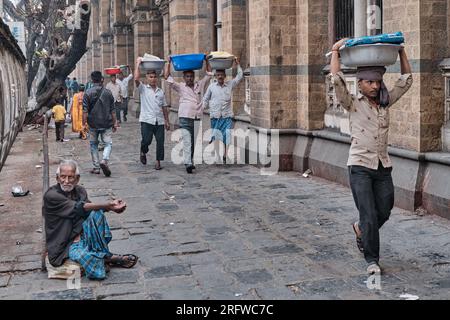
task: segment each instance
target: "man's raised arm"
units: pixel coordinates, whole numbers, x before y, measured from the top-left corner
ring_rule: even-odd
[[[134,76],[136,88],[138,88],[140,84],[140,72],[139,67],[141,63],[142,58],[140,57],[139,56],[136,60],[135,70],[134,72]]]
[[[402,47],[402,48],[399,52],[400,61],[401,69],[401,74],[411,74],[412,72],[410,64],[405,51],[404,47]]]

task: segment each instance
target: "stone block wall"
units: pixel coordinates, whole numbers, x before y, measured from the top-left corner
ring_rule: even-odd
[[[296,63],[297,59],[296,16],[296,0],[271,1],[254,0],[249,2],[250,15],[249,20],[251,77],[250,81],[251,95],[251,120],[254,125],[267,128],[295,128],[297,124],[297,88]]]
[[[447,12],[448,0],[396,1],[389,0],[383,2],[383,32],[390,32],[403,31],[405,36],[405,48],[413,70],[414,84],[407,94],[391,109],[390,143],[395,146],[420,152],[437,151],[441,149],[441,129],[444,118],[444,80],[439,71],[438,64],[448,55]],[[388,87],[392,87],[399,74],[400,68],[398,64],[389,68],[386,77]]]

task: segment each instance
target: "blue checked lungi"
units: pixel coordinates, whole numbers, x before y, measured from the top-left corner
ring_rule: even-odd
[[[223,141],[226,145],[230,144],[231,140],[231,131],[233,124],[232,118],[231,117],[227,117],[225,118],[212,118],[211,121],[212,134],[211,141],[213,141],[216,139]]]
[[[109,257],[112,255],[109,250],[108,245],[112,238],[111,232],[105,216],[102,211],[92,211],[87,219],[83,222],[83,232],[81,236],[81,240],[77,243],[72,244],[69,250],[69,259],[73,260],[81,265],[85,272],[87,277],[91,279],[102,279],[106,278],[105,262],[104,261],[105,257]]]

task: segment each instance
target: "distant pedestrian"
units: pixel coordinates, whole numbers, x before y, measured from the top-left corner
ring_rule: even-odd
[[[216,70],[215,74],[217,81],[210,84],[203,98],[203,108],[207,108],[209,105],[212,131],[211,143],[215,142],[216,163],[220,161],[219,150],[219,140],[223,141],[225,146],[222,160],[225,165],[227,157],[227,147],[231,141],[231,130],[233,126],[233,115],[234,115],[231,104],[232,91],[239,83],[243,77],[243,72],[238,59],[235,57],[235,61],[237,68],[237,74],[235,78],[229,81],[225,81],[226,77],[226,73],[225,70]]]
[[[73,95],[79,92],[79,84],[76,78],[74,77],[71,83],[71,87],[72,93]]]
[[[65,85],[64,103],[66,110],[68,110],[70,105],[69,103],[70,97],[71,85],[71,81],[69,77],[67,77],[64,83]]]
[[[139,66],[141,62],[141,58],[138,58],[136,62],[135,75],[135,84],[139,91],[140,95],[140,103],[141,107],[139,120],[141,125],[141,134],[142,136],[140,154],[140,162],[145,165],[147,162],[146,154],[148,153],[149,147],[154,135],[156,140],[156,162],[155,169],[160,171],[161,167],[160,161],[164,161],[164,149],[165,131],[170,129],[168,114],[168,110],[164,92],[162,89],[157,86],[158,82],[158,76],[156,71],[147,71],[144,82],[140,82],[140,75]]]
[[[120,124],[121,122],[122,99],[122,89],[118,82],[117,83],[117,79],[115,75],[111,75],[110,79],[111,81],[106,85],[106,89],[110,90],[114,98],[114,101],[116,113],[116,118],[118,123]]]
[[[348,92],[339,61],[339,49],[344,43],[345,39],[337,42],[332,49],[331,71],[337,102],[350,113],[351,143],[348,165],[351,187],[356,206],[359,212],[359,221],[353,224],[358,248],[362,252],[368,265],[367,274],[380,274],[379,257],[380,245],[379,230],[389,218],[394,204],[394,187],[392,179],[392,164],[387,151],[388,143],[389,119],[389,109],[409,90],[413,81],[410,64],[403,48],[399,51],[401,74],[393,89],[388,91],[383,81],[383,76],[386,70],[384,67],[358,67],[356,75],[358,81],[359,93],[355,96]]]
[[[127,65],[129,75],[126,77],[124,77],[123,72],[119,73],[117,81],[121,87],[122,97],[122,101],[123,119],[125,123],[127,121],[128,107],[129,99],[128,95],[129,87],[129,81],[134,78],[133,77],[133,73],[130,67],[128,66]]]
[[[112,93],[107,89],[103,87],[103,78],[100,71],[95,71],[91,73],[91,78],[94,85],[92,88],[86,91],[83,97],[83,126],[89,125],[90,140],[91,154],[94,168],[90,172],[94,174],[100,174],[100,167],[105,175],[110,177],[111,171],[108,164],[112,148],[112,133],[117,130],[117,125],[114,100]],[[100,163],[98,151],[99,137],[104,141],[105,147],[103,151],[103,159]]]
[[[58,142],[62,142],[69,141],[64,139],[64,131],[66,116],[66,110],[64,106],[63,107],[62,102],[59,98],[56,105],[52,108],[52,113],[55,121],[55,125],[56,141]]]
[[[211,67],[206,60],[206,74],[201,81],[195,82],[195,74],[193,70],[183,72],[183,83],[177,83],[170,74],[171,60],[169,56],[169,62],[166,66],[164,72],[164,77],[169,85],[179,96],[179,106],[178,110],[179,124],[182,131],[184,162],[187,173],[191,174],[195,168],[193,161],[195,144],[194,131],[195,120],[199,120],[199,113],[201,112],[202,102],[202,95],[207,85],[213,74],[211,72]]]
[[[87,128],[83,126],[83,103],[84,89],[84,85],[80,85],[79,93],[78,93],[74,95],[72,105],[70,111],[72,122],[72,131],[78,133],[79,133],[79,137],[84,140],[87,139]]]

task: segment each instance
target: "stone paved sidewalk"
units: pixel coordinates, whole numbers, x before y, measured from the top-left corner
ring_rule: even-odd
[[[195,175],[188,175],[182,166],[165,160],[162,171],[153,170],[155,146],[151,146],[149,164],[145,167],[139,163],[139,125],[135,119],[123,124],[119,132],[113,136],[112,177],[88,175],[91,165],[88,142],[79,140],[73,134],[71,142],[54,143],[54,132],[50,130],[51,176],[53,184],[56,165],[61,158],[70,157],[78,161],[82,172],[81,182],[87,189],[92,201],[106,200],[110,197],[122,197],[128,204],[128,210],[122,215],[107,213],[114,239],[109,246],[116,253],[134,253],[140,256],[139,264],[133,269],[112,269],[108,279],[100,282],[82,279],[82,290],[69,290],[65,281],[48,279],[40,270],[41,226],[42,169],[34,167],[41,161],[39,134],[37,130],[21,132],[0,178],[0,258],[0,299],[300,299],[399,299],[404,292],[425,299],[450,299],[450,222],[435,216],[421,216],[395,208],[390,221],[381,230],[381,264],[386,273],[381,277],[381,290],[366,288],[365,261],[356,248],[351,224],[357,217],[350,190],[342,186],[315,177],[305,178],[294,172],[268,176],[260,175],[258,167],[233,165],[219,166],[198,165]],[[11,185],[21,180],[34,194],[24,198],[11,198]],[[174,145],[167,134],[166,159]]]

